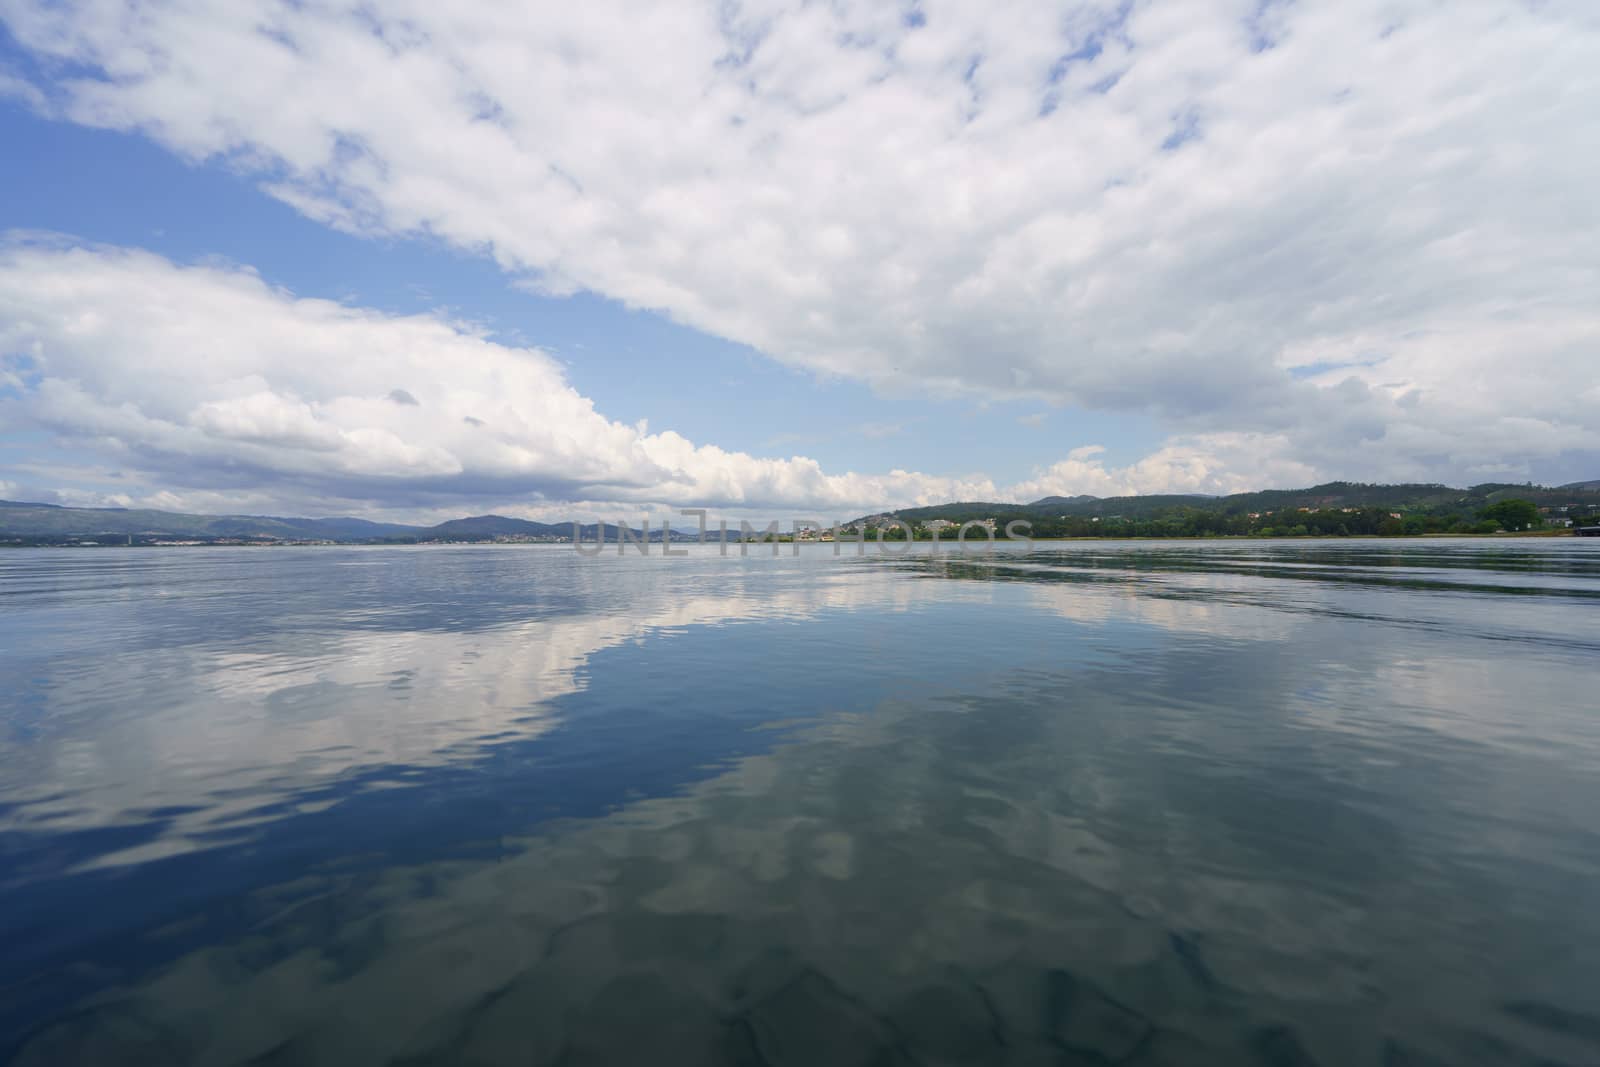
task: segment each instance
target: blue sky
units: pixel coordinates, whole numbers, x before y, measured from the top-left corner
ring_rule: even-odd
[[[1391,24],[1381,5],[1036,4],[997,21],[935,3],[903,18],[878,5],[661,8],[642,26],[623,6],[507,17],[492,6],[368,15],[339,1],[187,9],[148,0],[99,5],[13,0],[0,7],[0,228],[9,232],[0,262],[0,495],[72,502],[429,516],[491,510],[546,516],[577,505],[863,508],[973,496],[1231,490],[1329,479],[1558,482],[1600,474],[1593,311],[1595,119],[1584,106],[1600,33],[1582,5],[1488,6],[1483,27],[1413,5]],[[1356,73],[1325,58],[1331,40],[1366,58]],[[679,42],[677,62],[659,61],[660,39]]]
[[[538,346],[561,359],[573,384],[612,419],[694,431],[723,447],[776,458],[804,453],[832,469],[901,467],[954,475],[982,472],[1004,481],[1021,481],[1042,459],[1084,444],[1104,444],[1112,461],[1125,461],[1160,441],[1160,433],[1148,418],[1059,407],[1048,402],[934,397],[913,388],[875,390],[859,382],[778,364],[752,348],[673,323],[663,312],[635,311],[593,292],[550,298],[518,287],[488,259],[424,238],[364,239],[314,223],[219,162],[187,162],[140,137],[44,119],[16,103],[0,105],[0,140],[23,166],[0,168],[0,229],[45,230],[95,243],[144,248],[185,264],[217,257],[256,269],[266,281],[296,293],[404,314],[440,310],[484,324],[509,343]],[[78,488],[116,493],[121,487],[89,480]],[[38,449],[37,434],[18,438]]]

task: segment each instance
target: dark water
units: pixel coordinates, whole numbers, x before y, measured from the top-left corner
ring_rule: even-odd
[[[823,546],[795,558],[584,559],[568,547],[14,551],[0,560],[0,1056],[25,1064],[1343,1064],[1600,1064],[1600,541],[1042,544],[997,556],[837,559]]]

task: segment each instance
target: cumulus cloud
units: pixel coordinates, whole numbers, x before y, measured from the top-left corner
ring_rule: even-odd
[[[765,459],[609,420],[567,382],[560,364],[539,349],[511,347],[433,315],[398,316],[292,295],[241,267],[180,266],[147,252],[34,239],[0,244],[0,353],[0,378],[13,395],[0,402],[5,424],[46,430],[111,462],[91,474],[127,484],[113,493],[57,493],[62,502],[217,511],[282,507],[396,509],[427,516],[488,505],[544,517],[623,506],[815,509],[825,519],[886,507],[968,500],[1023,500],[1053,493],[1226,492],[1261,482],[1303,480],[1304,469],[1261,464],[1277,443],[1226,433],[1179,438],[1127,468],[1107,468],[1100,446],[1082,446],[1020,485],[998,486],[986,477],[952,478],[907,471],[827,473],[810,458]],[[72,475],[71,466],[35,465],[33,473],[59,481]],[[399,375],[411,386],[403,391],[389,385]]]
[[[99,450],[163,483],[214,491],[278,483],[312,499],[426,508],[492,501],[664,502],[740,508],[776,505],[844,509],[939,500],[993,490],[988,481],[964,481],[897,471],[885,475],[827,474],[810,458],[763,459],[608,420],[566,382],[559,364],[540,350],[501,345],[464,326],[428,315],[392,316],[321,300],[298,299],[243,269],[178,265],[144,252],[18,240],[0,249],[0,350],[9,353],[6,375],[16,395],[5,402],[6,421],[49,429],[71,442]]]
[[[1050,495],[1079,495],[1114,496],[1165,493],[1227,494],[1269,486],[1300,486],[1315,483],[1319,472],[1307,465],[1281,456],[1289,449],[1283,437],[1241,433],[1216,433],[1172,438],[1154,452],[1125,467],[1108,469],[1103,457],[1104,447],[1092,445],[1069,450],[1066,458],[1034,472],[1033,477],[1007,489],[1009,499],[1031,500]]]
[[[1154,414],[1176,434],[1165,466],[1177,477],[1216,477],[1215,456],[1247,463],[1246,472],[1461,479],[1527,471],[1566,454],[1600,455],[1600,310],[1600,201],[1600,9],[1585,1],[1435,3],[1424,0],[1183,0],[1015,5],[727,2],[640,6],[604,0],[537,11],[494,4],[253,0],[213,6],[141,0],[0,0],[0,17],[46,73],[17,94],[45,112],[94,126],[140,131],[191,159],[221,157],[312,217],[359,234],[428,234],[489,255],[525,283],[553,293],[592,289],[810,368],[880,383]],[[220,398],[208,426],[240,443],[294,440],[302,453],[349,448],[315,436],[293,393]],[[360,452],[425,479],[448,478],[453,449],[412,451],[378,434]],[[648,480],[641,465],[579,470],[573,481]],[[649,463],[706,451],[658,443]]]

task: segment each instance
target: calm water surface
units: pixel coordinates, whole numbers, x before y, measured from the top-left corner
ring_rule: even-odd
[[[1600,542],[1556,541],[1076,543],[972,556],[841,557],[818,545],[795,557],[583,558],[569,547],[17,550],[0,557],[0,1056],[22,1064],[1109,1064],[1600,1064]]]

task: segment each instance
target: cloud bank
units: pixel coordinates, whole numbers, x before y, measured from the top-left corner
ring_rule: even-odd
[[[181,267],[146,252],[15,241],[0,252],[0,346],[13,353],[4,381],[17,395],[6,402],[7,422],[39,426],[166,483],[224,490],[235,485],[280,484],[286,497],[423,509],[495,501],[666,502],[737,508],[768,506],[858,507],[881,498],[907,502],[944,499],[993,486],[898,472],[886,475],[826,474],[809,458],[763,459],[608,420],[566,382],[559,364],[540,350],[496,344],[466,326],[429,315],[393,316],[275,290],[248,270],[216,266]]]
[[[1521,476],[1571,457],[1600,458],[1600,241],[1600,9],[1587,2],[1332,0],[1032,4],[1001,9],[969,4],[588,3],[528,11],[490,4],[251,2],[217,5],[137,0],[0,1],[0,16],[38,68],[9,91],[46,113],[93,126],[141,132],[190,159],[223,159],[311,217],[360,234],[424,234],[494,257],[510,275],[548,292],[592,290],[824,373],[980,397],[1022,397],[1158,417],[1174,436],[1158,454],[1123,472],[1080,456],[1039,471],[1036,489],[1207,488],[1299,475],[1467,481]],[[482,477],[554,493],[704,490],[708,499],[833,501],[856,492],[798,459],[772,465],[604,422],[578,398],[546,390],[521,444],[486,450],[469,435],[471,411],[416,438],[392,422],[439,411],[443,399],[397,380],[341,407],[367,437],[333,439],[296,401],[239,391],[198,400],[186,426],[257,449],[294,447],[349,483],[401,472],[419,488]],[[445,324],[367,319],[375,329],[450,332]],[[886,503],[935,484],[892,474]],[[592,419],[594,438],[561,436]],[[464,336],[449,351],[488,351]],[[383,400],[400,389],[417,405]]]
[[[1127,469],[1108,469],[1088,446],[1021,485],[1000,488],[986,478],[951,478],[898,470],[883,474],[827,473],[809,458],[764,459],[609,420],[567,382],[560,365],[543,351],[498,344],[466,325],[427,315],[397,316],[294,295],[270,286],[247,269],[215,265],[182,266],[142,251],[76,246],[39,238],[0,245],[0,350],[11,353],[0,372],[0,411],[7,426],[43,429],[157,485],[185,487],[105,501],[216,510],[235,490],[273,487],[262,505],[405,509],[417,513],[506,504],[521,514],[568,514],[572,505],[814,509],[823,520],[872,509],[964,499],[1028,499],[1060,490],[1111,492],[1233,488],[1226,449],[1250,451],[1256,442],[1225,437],[1173,443]]]

